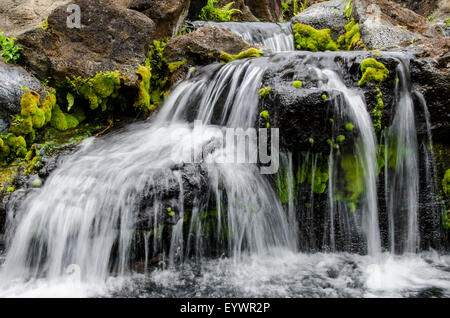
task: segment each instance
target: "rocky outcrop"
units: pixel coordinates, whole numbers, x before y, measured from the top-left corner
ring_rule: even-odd
[[[23,89],[28,89],[36,91],[43,95],[44,90],[40,82],[34,77],[28,73],[21,67],[9,64],[6,64],[0,61],[0,132],[4,132],[11,121],[11,115],[17,115],[20,111],[20,100],[23,94]]]
[[[138,11],[143,13],[154,21],[156,25],[156,37],[159,39],[164,39],[176,35],[180,30],[185,18],[187,17],[190,5],[190,0],[129,0],[128,8],[134,10]]]
[[[76,2],[81,7],[81,28],[67,28],[67,6],[58,7],[48,18],[49,27],[47,31],[40,29],[34,29],[19,36],[18,43],[23,48],[22,55],[24,63],[38,78],[43,79],[49,77],[61,83],[65,82],[66,77],[80,76],[85,78],[94,76],[98,72],[116,70],[133,75],[137,66],[145,61],[149,48],[156,31],[154,22],[142,13],[119,7],[100,0],[80,0]]]
[[[417,40],[425,38],[436,38],[445,36],[442,28],[410,10],[390,1],[384,0],[368,1],[370,0],[355,0],[353,13],[357,21],[359,21],[362,41],[367,45],[369,49],[385,49],[398,47],[403,43],[412,43]]]
[[[261,21],[268,22],[280,22],[282,18],[281,1],[279,0],[245,0],[245,4],[249,7],[253,15]]]
[[[240,36],[225,29],[214,25],[208,25],[201,28],[196,31],[170,40],[166,47],[165,52],[168,58],[169,62],[174,62],[186,60],[187,64],[196,65],[202,65],[219,60],[219,56],[224,52],[234,55],[253,47],[253,46],[246,42]]]

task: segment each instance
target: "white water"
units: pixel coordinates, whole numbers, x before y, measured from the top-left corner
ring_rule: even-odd
[[[390,227],[391,251],[401,253],[414,253],[418,251],[420,241],[418,225],[419,170],[418,163],[418,146],[414,112],[414,104],[409,85],[409,72],[404,60],[400,60],[397,72],[399,80],[396,89],[397,108],[392,125],[387,132],[386,139],[386,156],[390,150],[393,154],[393,160],[395,160],[395,168],[393,172],[389,169],[385,170],[386,185],[387,193],[387,205]]]

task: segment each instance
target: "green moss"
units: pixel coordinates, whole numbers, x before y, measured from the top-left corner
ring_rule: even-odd
[[[346,130],[349,131],[353,131],[354,129],[354,125],[351,123],[347,123],[345,127]]]
[[[139,96],[137,100],[134,105],[137,108],[145,114],[148,114],[152,109],[150,93],[150,87],[151,73],[148,67],[140,66],[136,73],[139,78]]]
[[[381,63],[372,58],[362,60],[361,67],[362,77],[359,82],[359,86],[363,86],[367,83],[370,82],[375,84],[379,84],[386,80],[389,74],[389,70]]]
[[[327,95],[324,94],[320,97],[324,100],[327,100]]]
[[[292,86],[296,88],[301,88],[303,85],[304,84],[300,81],[296,81],[292,83]]]
[[[347,138],[343,135],[339,135],[336,139],[337,142],[339,143],[343,143],[346,139]]]
[[[355,213],[356,208],[359,198],[364,191],[365,187],[364,178],[364,171],[362,166],[358,160],[354,156],[350,154],[345,154],[341,159],[340,165],[344,174],[344,188],[345,192],[337,195],[344,200],[351,211]]]
[[[359,24],[354,21],[356,20],[352,19],[350,23],[349,23],[344,27],[346,32],[341,36],[339,37],[337,41],[342,50],[348,50],[346,51],[352,50],[356,47],[362,47],[364,46],[362,42],[359,40],[361,39],[360,32]]]
[[[181,67],[187,63],[187,60],[184,59],[184,60],[177,62],[169,63],[168,66],[170,72],[173,73],[179,69]]]
[[[231,55],[225,52],[222,53],[219,58],[223,62],[228,63],[233,61],[236,60],[248,58],[256,58],[262,56],[265,52],[256,48],[251,48],[247,50],[239,53],[240,54],[235,55]]]
[[[158,41],[154,40],[152,46],[151,46],[145,66],[151,71],[150,86],[150,109],[155,109],[161,106],[168,93],[170,89],[170,84],[169,79],[170,73],[169,64],[166,57],[164,53],[166,45],[166,41]]]
[[[450,196],[450,169],[446,170],[444,177],[442,181],[442,185],[443,191],[445,194],[445,195]]]
[[[373,112],[374,122],[374,127],[377,132],[380,132],[382,127],[381,124],[382,116],[383,118],[384,106],[383,95],[380,88],[378,86],[377,88],[377,94],[376,99],[377,103],[375,108]]]
[[[263,99],[267,97],[268,96],[269,96],[271,89],[270,87],[265,87],[260,89],[259,94],[260,99]]]
[[[269,112],[266,110],[265,110],[261,112],[260,116],[266,120],[268,121],[269,119]]]
[[[77,127],[79,123],[78,119],[73,115],[64,113],[60,108],[57,104],[53,109],[52,118],[50,122],[51,126],[61,131],[65,131]]]
[[[310,26],[298,23],[294,27],[295,38],[297,45],[297,49],[302,50],[306,50],[314,52],[325,51],[337,51],[338,47],[336,43],[331,39],[330,33],[330,29],[317,30]]]
[[[308,141],[310,144],[314,144],[315,142],[316,141],[312,138],[309,138]]]
[[[289,201],[293,200],[296,192],[296,181],[294,176],[290,176],[286,167],[281,167],[277,175],[276,180],[276,190],[281,203],[286,205]]]

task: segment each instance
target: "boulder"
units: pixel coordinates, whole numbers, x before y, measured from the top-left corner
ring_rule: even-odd
[[[369,49],[385,49],[398,47],[403,43],[412,43],[417,40],[425,38],[435,38],[444,37],[444,33],[441,27],[436,24],[430,22],[426,19],[410,10],[405,8],[398,4],[391,1],[383,0],[354,0],[354,7],[353,14],[357,21],[359,21],[362,41],[366,44]]]
[[[85,78],[94,76],[98,72],[116,70],[129,74],[133,78],[137,66],[145,61],[148,51],[156,32],[155,23],[142,13],[114,5],[105,0],[80,0],[75,3],[81,7],[81,28],[67,28],[67,5],[61,6],[54,10],[48,18],[49,27],[47,31],[38,28],[26,32],[18,37],[18,45],[23,47],[22,56],[25,65],[40,79],[51,77],[58,82],[65,82],[66,77],[80,76]]]
[[[176,35],[180,30],[186,17],[187,17],[190,6],[190,0],[129,0],[128,8],[134,10],[138,11],[143,13],[154,21],[156,25],[156,37],[159,39],[164,39]]]
[[[245,0],[245,4],[249,7],[253,15],[257,18],[265,22],[280,22],[282,19],[281,0]]]
[[[68,4],[71,0],[2,0],[0,4],[0,30],[4,31],[7,36],[11,37],[15,37],[24,32],[35,28],[41,25],[43,22],[53,10],[64,5]]]
[[[23,89],[27,88],[38,92],[42,94],[44,93],[44,89],[39,81],[22,68],[11,64],[6,64],[0,61],[0,132],[4,132],[7,128],[11,121],[11,116],[16,115],[20,113],[20,101],[23,94]]]
[[[215,25],[208,25],[201,28],[196,31],[179,37],[173,38],[169,41],[165,49],[169,62],[175,62],[185,60],[192,65],[202,65],[210,63],[214,61],[218,61],[221,53],[225,52],[229,54],[234,55],[253,47],[252,45],[245,41],[238,35]]]
[[[309,25],[317,29],[330,29],[332,38],[336,40],[340,34],[346,33],[344,27],[348,22],[344,15],[344,0],[332,0],[329,1],[317,3],[308,8],[293,18],[292,19],[292,23],[300,23],[304,24]]]

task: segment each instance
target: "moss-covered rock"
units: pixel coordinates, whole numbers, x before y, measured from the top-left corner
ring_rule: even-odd
[[[360,40],[361,38],[359,25],[353,18],[352,21],[344,27],[346,32],[346,33],[338,38],[338,43],[342,50],[352,50],[357,47],[364,47],[364,45]]]
[[[226,63],[241,59],[250,58],[254,58],[262,56],[265,52],[256,48],[251,48],[247,50],[240,53],[236,55],[231,55],[225,52],[224,52],[220,55],[220,59],[221,61]]]
[[[338,51],[338,46],[332,39],[330,35],[330,29],[318,30],[310,26],[298,23],[294,27],[295,38],[297,45],[297,49],[302,50],[306,50],[314,52],[325,51]]]
[[[361,66],[362,77],[359,82],[359,86],[363,86],[370,82],[375,84],[379,84],[385,81],[390,73],[388,69],[384,65],[373,58],[369,58],[362,61]]]

